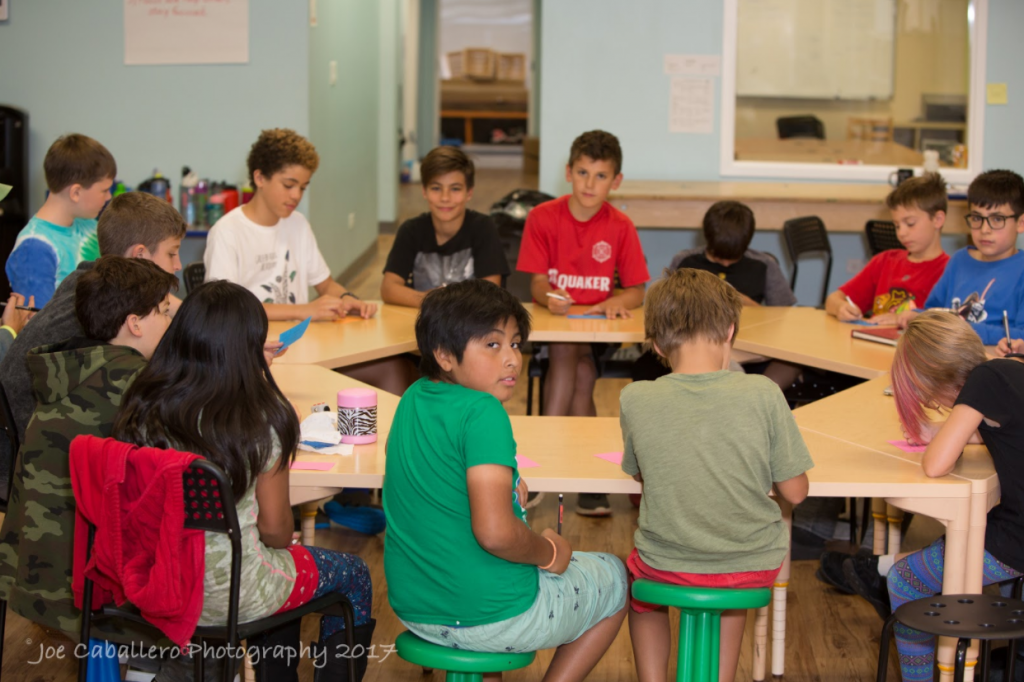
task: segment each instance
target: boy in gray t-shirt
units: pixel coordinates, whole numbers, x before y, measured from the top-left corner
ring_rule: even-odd
[[[623,470],[644,484],[634,550],[626,563],[633,577],[689,586],[745,588],[771,586],[787,552],[789,536],[778,506],[768,495],[772,490],[793,505],[802,502],[809,489],[805,472],[814,465],[779,387],[765,377],[726,371],[742,303],[736,290],[714,275],[703,270],[680,269],[651,286],[645,300],[645,334],[654,351],[670,365],[671,373],[654,381],[633,383],[621,392],[621,420],[624,444]],[[667,670],[670,638],[667,609],[633,600],[628,615],[639,679],[663,676]],[[724,611],[721,622],[720,669],[722,679],[733,679],[745,622],[744,611]]]

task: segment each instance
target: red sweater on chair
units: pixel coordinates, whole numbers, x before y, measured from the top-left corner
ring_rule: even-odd
[[[183,472],[198,456],[190,453],[134,446],[110,438],[102,439],[92,436],[78,436],[72,441],[70,449],[70,471],[76,506],[73,588],[76,606],[82,608],[85,574],[94,581],[93,610],[112,601],[122,604],[129,600],[149,622],[158,627],[175,643],[185,647],[194,632],[203,607],[205,556],[205,531],[184,528]],[[88,522],[97,527],[89,563],[85,562],[88,539]]]

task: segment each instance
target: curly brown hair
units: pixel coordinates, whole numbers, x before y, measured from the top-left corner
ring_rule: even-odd
[[[254,173],[258,169],[264,177],[269,178],[286,167],[293,165],[300,165],[314,174],[319,165],[319,156],[314,146],[307,139],[290,129],[275,128],[262,131],[258,139],[251,147],[247,162],[250,181],[254,183]]]

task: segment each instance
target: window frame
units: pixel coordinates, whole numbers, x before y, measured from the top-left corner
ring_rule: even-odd
[[[870,181],[887,182],[890,174],[899,166],[797,163],[780,161],[741,161],[734,158],[735,144],[736,80],[738,13],[738,0],[724,0],[724,7],[720,119],[720,176],[725,177],[770,178],[845,181]],[[966,139],[968,154],[968,168],[942,167],[940,171],[948,183],[965,185],[984,170],[983,159],[986,79],[986,57],[988,10],[988,0],[968,0],[968,10],[970,69]],[[914,168],[920,174],[921,166]]]

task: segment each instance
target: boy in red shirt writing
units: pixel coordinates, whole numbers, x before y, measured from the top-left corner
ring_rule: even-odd
[[[606,201],[608,194],[620,186],[622,154],[618,139],[610,133],[597,130],[581,134],[572,144],[565,180],[572,184],[572,193],[536,207],[528,215],[516,270],[532,273],[531,291],[534,301],[557,315],[568,314],[571,305],[586,306],[580,314],[599,314],[611,319],[632,317],[629,311],[643,305],[644,286],[650,278],[636,229],[630,219]],[[591,344],[550,343],[550,366],[544,389],[544,415],[596,416],[593,391],[596,379],[596,369]],[[587,515],[607,515],[610,511],[606,495],[581,495],[577,512]],[[622,290],[615,294],[616,274]]]

